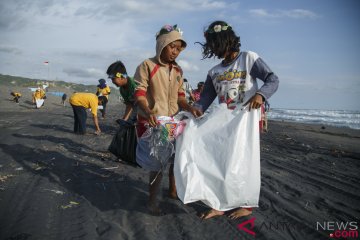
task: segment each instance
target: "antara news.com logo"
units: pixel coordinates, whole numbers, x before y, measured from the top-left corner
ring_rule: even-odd
[[[316,222],[316,230],[320,232],[325,232],[323,231],[329,232],[329,239],[356,239],[359,237],[358,228],[358,223],[355,221],[344,222],[328,221],[323,222]],[[263,221],[257,230],[261,230],[263,228],[267,230],[279,231],[286,230],[292,230],[296,231],[297,229],[301,229],[304,227],[300,224],[296,224],[284,222],[283,221],[275,223],[273,222],[267,222]],[[255,237],[256,233],[254,229],[256,217],[247,220],[237,225],[238,229],[247,233]]]
[[[330,231],[329,236],[331,238],[337,239],[338,238],[351,238],[349,239],[355,238],[353,239],[358,238],[359,235],[358,230],[358,223],[354,221],[348,222],[343,222],[328,221],[324,222],[317,222],[316,225],[316,229],[319,231]]]

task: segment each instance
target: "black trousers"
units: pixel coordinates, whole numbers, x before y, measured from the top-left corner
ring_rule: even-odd
[[[79,134],[85,134],[86,132],[86,127],[87,113],[85,108],[81,106],[76,106],[72,105],[73,110],[74,114],[74,133]]]
[[[101,96],[98,98],[102,100],[102,105],[103,109],[100,109],[101,114],[102,112],[102,117],[105,117],[106,111],[106,106],[108,102],[108,100],[105,96]]]

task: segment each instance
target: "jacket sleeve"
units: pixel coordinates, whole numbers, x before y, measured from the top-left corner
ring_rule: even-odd
[[[262,80],[264,83],[261,87],[257,92],[258,93],[262,95],[266,100],[268,99],[276,92],[278,88],[279,82],[278,76],[274,73],[271,70],[265,62],[260,58],[258,58],[255,62],[250,72],[250,75],[254,78]]]
[[[208,75],[204,85],[204,88],[200,96],[200,99],[195,104],[196,107],[200,107],[203,112],[205,112],[215,99],[217,95],[212,80],[209,75]]]
[[[134,76],[134,80],[137,84],[134,95],[136,97],[142,96],[146,96],[147,89],[149,85],[149,69],[145,62],[142,62],[137,68]]]

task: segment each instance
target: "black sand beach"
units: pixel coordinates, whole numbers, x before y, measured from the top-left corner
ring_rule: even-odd
[[[261,135],[261,158],[262,184],[259,208],[255,209],[253,215],[236,220],[223,216],[203,221],[196,215],[207,208],[201,203],[183,204],[179,201],[167,198],[167,178],[163,179],[161,203],[166,214],[162,216],[151,216],[145,207],[148,191],[148,173],[140,168],[119,162],[107,149],[118,127],[115,120],[121,116],[124,106],[114,97],[109,101],[107,118],[98,120],[103,132],[100,136],[93,135],[94,129],[92,121],[88,118],[89,135],[81,136],[72,134],[73,122],[73,114],[70,106],[62,107],[60,97],[49,95],[43,108],[35,110],[31,102],[30,93],[24,93],[19,105],[9,101],[10,97],[6,89],[1,92],[0,101],[0,239],[150,239],[285,239],[330,239],[329,235],[338,229],[322,229],[323,223],[334,222],[335,227],[338,223],[360,222],[360,167],[360,131],[343,128],[325,127],[303,124],[270,121],[268,133]],[[255,233],[255,237],[248,232],[238,228],[239,224],[248,221],[246,228]],[[253,220],[254,228],[250,227]]]

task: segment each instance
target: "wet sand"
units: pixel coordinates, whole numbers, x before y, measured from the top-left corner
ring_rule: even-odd
[[[148,194],[148,174],[143,169],[120,162],[107,149],[118,128],[115,120],[121,116],[124,106],[113,96],[109,101],[107,118],[99,120],[103,133],[99,136],[93,135],[94,129],[91,117],[88,118],[88,135],[80,136],[72,134],[73,122],[73,114],[70,106],[62,107],[60,97],[49,95],[43,108],[35,109],[31,102],[31,95],[23,89],[24,93],[19,105],[9,101],[8,89],[3,89],[0,96],[0,239],[254,239],[253,235],[237,227],[247,220],[254,221],[254,229],[248,224],[244,226],[254,232],[257,239],[329,239],[330,230],[319,229],[317,222],[360,222],[360,216],[360,167],[360,131],[343,128],[325,127],[314,125],[269,121],[269,132],[261,135],[261,158],[262,184],[259,208],[255,209],[252,216],[231,220],[226,215],[207,220],[201,220],[197,214],[207,209],[201,202],[183,205],[180,201],[167,198],[167,179],[165,176],[162,184],[161,205],[166,214],[162,216],[151,216],[145,206]]]

